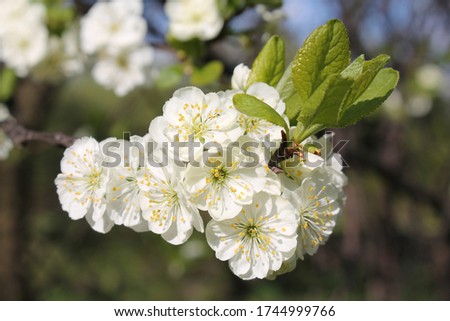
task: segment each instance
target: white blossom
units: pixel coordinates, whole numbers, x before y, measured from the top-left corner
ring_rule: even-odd
[[[142,16],[143,5],[141,0],[132,0],[130,1],[118,0],[107,2],[97,2],[81,20],[81,29],[80,33],[81,41],[81,46],[84,52],[88,54],[93,54],[103,49],[110,50],[121,50],[143,45],[147,27],[145,19]]]
[[[197,167],[189,164],[185,177],[185,183],[193,201],[200,209],[209,211],[212,218],[216,220],[230,219],[237,215],[241,210],[243,206],[251,203],[255,194],[266,189],[266,184],[270,170],[259,162],[250,163],[248,159],[242,154],[241,147],[242,143],[234,153],[224,152],[218,151],[206,160],[201,161]],[[269,180],[274,178],[269,176]]]
[[[114,90],[115,94],[119,96],[124,96],[136,87],[144,84],[146,80],[147,70],[153,60],[153,49],[147,46],[136,50],[130,51],[123,51],[115,53],[107,53],[103,56],[101,56],[92,70],[93,78],[100,84],[109,89]]]
[[[94,139],[89,137],[85,137],[75,141],[73,145],[64,151],[64,156],[61,162],[61,173],[57,177],[55,181],[60,202],[64,211],[68,212],[70,218],[74,220],[85,218],[94,230],[103,233],[108,232],[115,223],[105,214],[106,208],[106,200],[105,196],[109,177],[109,171],[102,166],[103,158],[100,144]]]
[[[223,26],[224,21],[220,14],[216,0],[168,0],[165,5],[165,11],[169,19],[169,34],[178,40],[185,41],[195,38],[202,40],[209,40],[215,38],[220,32]]]
[[[186,87],[175,91],[172,98],[167,101],[163,108],[163,115],[154,119],[150,125],[149,131],[153,139],[159,142],[163,141],[170,142],[189,142],[190,139],[200,147],[194,149],[194,156],[200,156],[206,143],[214,142],[223,145],[238,138],[241,132],[232,131],[236,126],[236,122],[237,112],[231,104],[225,105],[217,93],[212,93],[204,94],[200,89],[193,87]],[[179,156],[182,161],[189,161],[189,152],[188,147],[179,149]]]
[[[145,192],[142,199],[141,204],[143,211],[143,218],[148,221],[148,228],[153,232],[159,234],[168,242],[176,245],[184,243],[192,234],[194,228],[198,231],[203,233],[204,229],[203,222],[198,210],[193,203],[189,200],[189,196],[182,181],[186,168],[183,166],[177,166],[174,162],[169,160],[166,166],[152,166],[149,170],[144,172],[138,179],[138,183]]]
[[[144,197],[145,192],[139,182],[144,177],[148,175],[148,171],[145,165],[148,137],[131,136],[130,141],[120,140],[111,140],[107,151],[120,155],[120,163],[110,168],[110,179],[107,188],[107,212],[116,225],[123,225],[131,228],[137,231],[148,231],[148,227],[141,214],[141,202]],[[142,146],[142,149],[133,145]]]
[[[411,116],[412,117],[417,117],[417,118],[426,116],[431,110],[433,106],[433,102],[432,98],[426,95],[420,94],[418,94],[411,97],[410,97],[405,106],[407,115]]]
[[[247,88],[247,84],[249,76],[250,76],[251,70],[250,68],[242,63],[241,63],[234,68],[231,80],[231,85],[232,89],[245,91]]]
[[[323,245],[331,234],[336,223],[336,216],[342,212],[343,202],[343,195],[340,189],[328,181],[328,177],[320,170],[315,170],[311,176],[304,179],[300,187],[293,191],[285,190],[282,196],[288,200],[297,211],[300,218],[298,228],[298,244],[296,253],[299,258],[303,259],[305,253],[313,256],[317,252],[319,245]]]
[[[32,75],[37,80],[55,83],[66,77],[71,77],[80,74],[84,71],[84,56],[78,48],[77,35],[75,30],[71,29],[63,34],[61,37],[55,36],[50,37],[46,56],[38,65],[33,68]]]
[[[339,188],[341,188],[347,184],[348,180],[347,176],[343,172],[343,167],[344,161],[341,155],[333,150],[333,142],[334,132],[326,132],[321,138],[317,139],[313,135],[312,138],[317,142],[320,149],[320,155],[324,158],[324,162],[322,164],[322,168],[328,179],[332,184]]]
[[[208,243],[215,252],[218,259],[224,261],[229,261],[229,265],[234,274],[245,280],[256,278],[266,278],[270,271],[276,271],[280,269],[283,262],[289,259],[294,255],[297,242],[297,232],[298,218],[294,209],[290,203],[283,198],[260,193],[255,196],[251,205],[244,206],[238,215],[231,219],[220,221],[209,221],[206,230],[206,235]]]
[[[0,1],[0,58],[21,77],[27,76],[30,69],[36,65],[44,58],[47,51],[48,35],[48,31],[45,25],[45,6],[40,3],[36,3],[29,1],[19,0],[21,1]]]
[[[440,67],[436,65],[432,64],[426,64],[419,67],[416,72],[415,77],[417,84],[422,88],[426,90],[433,91],[441,88],[444,82],[444,74]]]

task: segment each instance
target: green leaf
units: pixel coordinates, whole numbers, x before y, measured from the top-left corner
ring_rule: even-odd
[[[312,113],[300,113],[299,120],[304,124],[308,124],[307,121],[319,124],[330,125],[337,123],[339,114],[339,109],[350,88],[353,83],[353,79],[344,78],[339,74],[335,74],[328,77],[325,83],[326,84],[323,93],[316,95],[322,100],[317,104],[321,107],[312,110]]]
[[[343,104],[342,113],[354,103],[368,88],[378,73],[386,64],[390,58],[386,55],[381,55],[371,60],[361,62],[361,60],[357,61],[360,57],[346,69],[343,73],[344,75],[352,73],[351,77],[355,79],[355,81]],[[353,65],[360,65],[349,73],[347,70]]]
[[[241,112],[249,116],[254,117],[261,118],[267,121],[284,128],[287,135],[289,132],[289,128],[284,119],[270,106],[253,96],[246,94],[236,94],[233,98],[233,103],[236,109]]]
[[[211,61],[205,65],[201,68],[197,68],[193,71],[191,79],[192,83],[197,86],[203,86],[208,85],[218,80],[222,74],[224,67],[222,62],[218,61]]]
[[[300,111],[300,105],[299,96],[295,88],[292,78],[292,62],[286,69],[283,75],[279,81],[276,88],[280,95],[280,98],[285,102],[286,108],[285,114],[292,123],[296,119]]]
[[[10,69],[6,69],[0,70],[0,102],[2,101],[6,101],[11,97],[14,92],[16,85],[17,79],[15,73]]]
[[[248,79],[247,85],[249,86],[256,82],[263,82],[274,87],[282,77],[285,69],[285,46],[283,40],[277,36],[272,36],[263,48],[255,60],[252,66],[251,72]]]
[[[349,41],[345,27],[341,21],[337,20],[332,20],[318,28],[311,33],[295,56],[292,67],[292,76],[295,87],[299,95],[302,112],[306,109],[308,113],[312,113],[312,109],[317,108],[313,101],[309,99],[314,96],[318,90],[323,91],[325,82],[328,76],[341,73],[350,63],[350,58]]]
[[[354,78],[358,76],[362,73],[363,67],[365,60],[364,55],[361,55],[353,61],[349,66],[342,71],[341,75],[348,78]]]
[[[184,74],[183,70],[183,66],[179,64],[175,64],[177,65],[172,65],[162,69],[155,83],[158,88],[163,89],[172,88],[176,86],[183,78]]]
[[[297,127],[300,129],[294,135],[294,141],[298,142],[302,141],[311,135],[319,131],[328,127],[335,127],[339,120],[339,115],[340,107],[354,82],[353,79],[345,78],[340,74],[334,74],[329,76],[320,88],[316,91],[314,96],[311,98],[318,107],[314,109],[307,110],[306,112],[301,112],[299,117]]]
[[[390,95],[396,86],[399,78],[399,72],[390,68],[386,68],[379,71],[363,93],[355,100],[353,104],[345,108],[341,113],[337,127],[345,127],[353,124],[367,116],[378,108]]]

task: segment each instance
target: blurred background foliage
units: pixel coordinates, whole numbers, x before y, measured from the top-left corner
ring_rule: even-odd
[[[111,136],[121,137],[123,132],[144,135],[151,120],[161,113],[162,106],[176,88],[193,83],[207,91],[228,88],[233,67],[242,61],[250,65],[258,51],[271,34],[281,34],[288,45],[288,54],[291,59],[304,39],[314,28],[332,18],[339,17],[348,28],[354,57],[364,52],[369,59],[381,53],[391,54],[391,65],[400,71],[401,79],[398,89],[377,114],[355,126],[336,131],[336,139],[350,140],[341,152],[349,165],[346,209],[328,243],[314,256],[299,262],[296,270],[273,281],[241,281],[230,272],[226,263],[217,260],[201,234],[197,233],[184,245],[174,247],[152,233],[139,234],[122,227],[116,227],[105,236],[94,232],[84,220],[71,221],[61,209],[53,182],[58,172],[63,150],[37,142],[15,150],[7,161],[0,163],[0,299],[63,300],[311,300],[319,299],[352,300],[435,300],[450,299],[450,53],[450,3],[444,0],[283,0],[282,11],[268,12],[259,8],[237,9],[227,22],[227,27],[217,39],[204,43],[183,44],[163,62],[153,87],[135,90],[121,99],[95,84],[88,74],[50,85],[28,79],[17,81],[15,93],[8,103],[15,117],[30,128],[76,135],[92,135],[99,140]],[[149,41],[163,50],[167,48],[164,36],[168,24],[162,12],[162,1],[146,1],[145,15],[149,23]],[[86,10],[92,1],[75,1],[80,10]],[[236,5],[241,1],[221,1],[225,15],[228,5]],[[4,89],[11,76],[4,73],[0,81]]]

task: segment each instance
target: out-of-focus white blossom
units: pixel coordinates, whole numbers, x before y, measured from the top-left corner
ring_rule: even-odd
[[[81,29],[80,33],[81,41],[81,46],[84,52],[88,54],[93,54],[101,50],[118,50],[141,46],[143,44],[146,32],[146,22],[142,15],[142,0],[131,0],[127,1],[121,0],[106,2],[97,2],[83,18],[81,21]]]
[[[150,66],[153,61],[153,49],[145,44],[145,38],[147,30],[147,24],[143,16],[143,0],[113,0],[111,1],[95,3],[88,13],[81,21],[80,37],[82,50],[89,55],[93,55],[96,60],[92,73],[94,80],[106,88],[114,91],[117,96],[124,96],[137,87],[146,83],[150,77]]]
[[[27,76],[31,68],[38,64],[46,55],[48,43],[48,32],[45,23],[45,7],[43,4],[34,2],[27,0],[14,1],[2,0],[0,4],[0,60],[4,61],[8,67],[14,69],[17,74],[22,77]]]
[[[77,33],[73,30],[69,30],[60,37],[54,36],[50,37],[46,56],[32,71],[32,76],[36,79],[42,81],[57,82],[66,77],[72,77],[82,73],[84,70],[84,62],[85,58],[79,49],[78,44]]]
[[[434,91],[439,89],[442,85],[444,80],[444,75],[440,67],[436,65],[432,64],[426,64],[421,66],[420,66],[416,72],[415,77],[417,84],[422,88],[426,90]]]
[[[426,95],[421,95],[419,94],[409,98],[406,104],[406,114],[412,117],[422,117],[427,115],[431,110],[433,106],[433,103],[432,98]]]
[[[269,10],[266,5],[261,4],[259,4],[255,6],[255,10],[259,13],[264,20],[269,23],[278,21],[282,19],[286,18],[286,13],[282,10],[284,9],[279,9]]]
[[[153,49],[150,47],[143,47],[136,50],[119,52],[110,54],[106,53],[104,56],[100,56],[92,71],[93,77],[95,81],[107,88],[113,90],[117,96],[124,96],[136,87],[144,84],[148,73],[148,69],[153,60]]]
[[[223,26],[224,21],[219,11],[218,5],[216,0],[168,0],[165,5],[165,11],[169,19],[169,34],[178,40],[185,41],[195,38],[202,40],[209,40],[215,38],[220,32]]]

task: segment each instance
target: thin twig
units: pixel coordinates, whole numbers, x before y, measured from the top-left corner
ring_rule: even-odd
[[[20,124],[14,119],[9,119],[0,123],[0,127],[5,133],[13,142],[14,144],[19,146],[23,145],[28,142],[33,141],[38,141],[45,142],[49,144],[67,148],[72,145],[76,138],[61,133],[57,133],[43,132],[31,130],[26,128]]]

